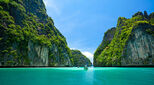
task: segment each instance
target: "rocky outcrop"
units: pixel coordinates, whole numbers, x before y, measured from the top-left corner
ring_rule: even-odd
[[[72,53],[73,63],[74,61],[73,66],[78,67],[84,67],[85,65],[90,66],[92,66],[92,64],[89,59],[85,56],[78,50],[71,50]]]
[[[154,65],[154,26],[154,19],[153,15],[154,13],[151,13],[149,16],[146,11],[144,11],[144,15],[142,12],[138,12],[134,14],[132,18],[128,19],[123,17],[119,17],[117,25],[114,35],[114,37],[110,39],[112,40],[100,51],[102,52],[98,52],[98,48],[99,49],[105,45],[101,44],[97,49],[94,56],[94,66],[149,66]],[[103,42],[101,43],[104,43],[108,37],[105,38],[106,33],[104,36]],[[96,54],[97,52],[97,56]]]
[[[46,14],[45,4],[44,6],[43,0],[0,0],[0,43],[0,66],[72,66],[73,62],[73,60],[71,56],[71,52],[69,47],[68,49],[67,43],[65,38],[58,30],[54,25],[54,24],[53,20]]]
[[[121,64],[122,66],[135,65],[143,65],[141,66],[148,65],[154,65],[154,36],[153,36],[146,31],[146,30],[150,29],[154,29],[154,26],[152,26],[148,24],[140,24],[140,25],[133,29],[131,35],[128,40],[127,44],[124,49],[123,56],[121,60]]]
[[[106,31],[108,32],[105,32],[102,43],[101,43],[97,49],[96,50],[94,54],[94,60],[93,64],[95,65],[97,63],[96,60],[97,58],[105,48],[109,45],[113,38],[116,30],[116,28],[114,27],[108,30]]]
[[[67,50],[70,50],[65,48],[66,47],[61,46],[62,49],[58,49],[60,48],[54,44],[53,44],[51,48],[49,48],[49,51],[53,53],[50,53],[49,58],[48,62],[49,60],[49,65],[52,66],[73,66],[72,63],[73,65],[72,58],[72,57],[69,52],[71,52]]]
[[[48,47],[39,45],[40,44],[34,44],[33,42],[29,41],[28,44],[28,50],[27,54],[28,52],[28,57],[30,61],[30,66],[48,66],[48,57],[49,51]]]

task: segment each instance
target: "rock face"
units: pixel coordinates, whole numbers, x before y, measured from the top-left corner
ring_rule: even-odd
[[[92,64],[88,58],[85,57],[87,56],[85,56],[78,50],[71,50],[72,54],[72,59],[73,57],[74,62],[73,66],[78,67],[79,66],[80,67],[84,67],[86,65],[88,66],[92,66]]]
[[[29,41],[28,44],[28,53],[27,51],[28,55],[28,58],[31,60],[30,65],[33,66],[48,66],[48,56],[49,52],[48,47],[39,45],[37,44],[32,43],[34,42]]]
[[[98,47],[94,55],[94,66],[143,66],[154,65],[154,17],[154,13],[151,13],[149,16],[145,10],[144,15],[142,12],[138,12],[135,14],[134,14],[132,18],[128,19],[127,19],[123,17],[119,17],[118,21],[117,26],[113,34],[114,37],[108,38],[106,33],[105,33],[103,41],[99,47]],[[104,41],[109,41],[106,39],[110,39],[111,40],[108,44],[104,46],[104,45],[106,42]],[[99,49],[101,49],[101,53]]]
[[[46,13],[45,5],[44,4],[42,0],[0,0],[0,66],[72,66],[73,64],[73,60],[71,54],[71,52],[67,45],[65,37],[60,33],[54,25],[53,21]]]
[[[141,25],[140,25],[134,29],[127,43],[127,44],[124,49],[126,49],[123,53],[124,58],[123,56],[121,60],[121,64],[122,66],[133,65],[154,65],[154,36],[150,35],[148,35],[150,34],[145,31],[149,29],[154,29],[154,26],[152,26],[147,24],[143,24]]]
[[[94,65],[98,62],[96,62],[97,56],[99,56],[103,50],[107,47],[113,38],[115,33],[116,28],[114,27],[108,30],[106,31],[108,32],[105,32],[102,43],[101,43],[97,49],[96,50],[94,54],[95,58],[94,56],[94,63],[93,61]]]
[[[49,48],[50,52],[51,52],[49,58],[49,65],[54,66],[73,66],[73,61],[72,57],[71,52],[68,48],[67,50],[65,46],[62,46],[62,50],[59,45],[58,47],[56,44],[53,44],[53,47]]]

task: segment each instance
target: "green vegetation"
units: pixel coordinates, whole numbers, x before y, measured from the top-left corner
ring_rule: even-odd
[[[147,16],[145,11],[145,14],[141,13],[143,12],[139,12],[135,14],[134,14],[132,18],[128,19],[127,19],[123,17],[119,17],[117,24],[116,30],[113,38],[111,42],[107,44],[108,40],[103,40],[102,44],[99,46],[95,53],[94,58],[95,58],[94,65],[97,66],[120,66],[121,64],[121,58],[125,56],[122,56],[122,54],[124,50],[124,48],[127,44],[127,42],[132,34],[131,34],[134,29],[140,26],[144,26],[151,25],[153,24],[151,20],[153,20],[153,18],[154,18],[152,14],[153,14],[152,12],[151,17]],[[154,28],[148,28],[147,27],[146,32],[152,34],[150,35],[154,35]],[[98,49],[104,49],[101,52],[97,52],[100,50]],[[104,38],[106,37],[105,35]],[[99,54],[96,53],[101,53]],[[106,33],[105,34],[106,36]]]
[[[37,45],[48,47],[49,49],[53,47],[52,46],[53,44],[57,46],[59,52],[58,52],[61,58],[65,57],[64,56],[62,51],[66,50],[65,53],[69,55],[67,56],[71,56],[71,52],[67,45],[65,37],[60,33],[54,25],[53,20],[49,17],[47,16],[45,6],[42,0],[31,0],[33,1],[25,0],[0,0],[0,45],[0,61],[3,62],[4,65],[30,65],[30,60],[28,56],[28,42],[31,41],[35,44],[39,44]],[[54,55],[53,52],[49,52],[49,57],[53,55]],[[71,61],[72,62],[73,62],[72,58]]]
[[[104,33],[103,41],[102,42],[96,50],[94,54],[95,58],[94,56],[94,64],[97,62],[95,62],[98,57],[105,48],[109,45],[111,41],[114,36],[116,29],[117,28],[112,27],[114,28],[112,28],[108,30],[106,30],[108,31]]]
[[[73,67],[74,66],[79,67],[77,66],[81,67],[84,67],[85,65],[90,66],[92,65],[89,59],[85,56],[78,50],[71,50],[72,54],[72,57],[74,61]]]

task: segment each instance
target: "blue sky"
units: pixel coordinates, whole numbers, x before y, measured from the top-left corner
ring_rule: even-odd
[[[103,38],[104,32],[106,32],[109,28],[114,27],[116,26],[118,17],[124,17],[129,18],[135,13],[138,11],[142,11],[142,13],[145,9],[148,13],[154,12],[154,0],[44,0],[45,6],[46,4],[47,13],[54,21],[55,25],[60,32],[65,36],[69,47],[73,49],[78,49],[89,58],[92,60],[93,54],[94,52],[101,42]]]

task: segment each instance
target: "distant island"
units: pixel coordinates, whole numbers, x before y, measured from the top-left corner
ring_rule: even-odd
[[[148,15],[146,11],[143,12],[145,13],[139,12],[135,13],[132,17],[133,18],[128,19],[124,17],[119,17],[117,24],[117,26],[110,29],[106,32],[105,32],[103,40],[99,47],[97,49],[94,54],[94,66],[154,66],[154,12],[149,15]]]

